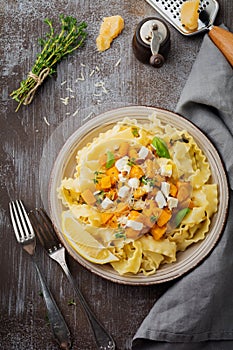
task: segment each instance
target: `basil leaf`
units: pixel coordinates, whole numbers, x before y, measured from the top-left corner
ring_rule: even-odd
[[[152,141],[152,145],[155,149],[159,157],[167,158],[169,159],[171,158],[168,150],[166,142],[160,138],[156,137],[154,137]]]
[[[175,219],[175,223],[176,227],[178,227],[182,221],[185,216],[190,212],[190,208],[184,208],[182,209],[176,214]]]
[[[107,157],[106,168],[108,169],[110,168],[114,165],[115,161],[115,157],[113,153],[109,151],[107,151]]]
[[[148,179],[144,176],[142,176],[141,181],[144,185],[147,185],[148,183]]]

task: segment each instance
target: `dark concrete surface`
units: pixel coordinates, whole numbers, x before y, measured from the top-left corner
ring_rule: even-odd
[[[39,166],[44,146],[52,133],[66,118],[75,114],[78,109],[93,111],[91,118],[99,111],[105,111],[119,105],[149,105],[174,110],[203,38],[203,34],[188,38],[181,35],[169,24],[171,35],[171,49],[167,60],[163,67],[157,70],[138,61],[133,54],[132,39],[137,24],[146,17],[157,15],[153,9],[146,1],[125,0],[113,1],[67,0],[63,1],[7,0],[0,0],[1,49],[0,62],[1,81],[0,124],[0,187],[1,191],[0,206],[0,348],[4,350],[55,350],[59,347],[54,343],[46,316],[46,310],[40,292],[40,285],[29,257],[16,242],[9,218],[8,202],[21,197],[30,209],[41,204],[39,177]],[[124,350],[128,339],[132,338],[140,324],[160,295],[165,292],[172,282],[159,285],[139,287],[116,284],[93,274],[68,256],[67,259],[72,273],[93,310],[115,339],[119,350]],[[25,78],[31,67],[39,50],[37,39],[46,33],[48,29],[43,21],[46,17],[53,19],[56,27],[60,13],[74,16],[80,21],[85,20],[88,25],[88,38],[84,46],[57,66],[57,76],[48,79],[39,90],[30,106],[23,106],[15,113],[17,103],[9,97],[10,92],[17,88],[21,80]],[[95,346],[90,328],[78,302],[75,306],[68,303],[74,299],[74,294],[60,268],[39,249],[42,267],[55,298],[71,330],[74,350],[93,350]],[[115,40],[110,49],[102,53],[97,52],[95,42],[103,17],[120,14],[125,19],[125,28],[122,34]],[[216,24],[224,23],[233,32],[233,1],[219,0],[220,8]],[[100,92],[95,83],[104,82],[107,93]],[[69,102],[66,106],[61,99],[69,96]],[[78,123],[83,124],[87,116],[85,113]],[[78,80],[83,74],[84,80]]]

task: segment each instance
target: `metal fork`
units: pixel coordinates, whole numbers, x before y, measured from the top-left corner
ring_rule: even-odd
[[[80,302],[82,306],[85,311],[90,324],[93,331],[97,346],[99,350],[115,350],[115,343],[112,337],[108,333],[101,323],[99,322],[87,303],[80,289],[76,286],[73,278],[70,272],[66,263],[65,256],[65,249],[58,238],[54,227],[51,220],[48,215],[44,209],[36,209],[28,213],[35,231],[42,245],[45,249],[50,257],[60,264],[67,277],[69,281],[73,287]]]
[[[36,260],[35,254],[36,240],[34,231],[24,206],[21,200],[17,200],[9,203],[10,215],[16,238],[19,243],[22,244],[23,248],[31,257],[34,263],[36,270],[38,274],[42,289],[44,299],[47,309],[48,316],[51,328],[55,339],[59,344],[61,349],[68,350],[71,346],[70,333],[65,321],[57,305],[41,272]]]

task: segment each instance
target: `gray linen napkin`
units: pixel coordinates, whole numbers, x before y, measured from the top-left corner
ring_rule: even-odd
[[[133,339],[133,350],[144,350],[179,350],[183,349],[187,350],[220,350],[233,349],[233,208],[233,71],[230,65],[212,42],[206,34],[199,53],[180,98],[176,111],[190,120],[204,131],[216,147],[224,161],[230,184],[230,206],[227,224],[219,242],[208,258],[198,267],[175,283],[170,288],[155,304],[140,326]]]

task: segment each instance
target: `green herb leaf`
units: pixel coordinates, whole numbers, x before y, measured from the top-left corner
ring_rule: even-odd
[[[157,221],[158,217],[154,215],[151,215],[150,220],[153,224],[154,223]]]
[[[75,301],[73,300],[69,300],[68,303],[68,305],[76,305]]]
[[[127,164],[130,166],[132,166],[136,164],[135,159],[136,158],[132,158],[128,160]]]
[[[107,157],[106,168],[108,169],[112,167],[115,163],[115,157],[113,153],[109,151],[107,151]]]
[[[178,227],[186,215],[190,212],[190,208],[184,208],[182,209],[176,214],[175,219],[175,223],[176,227]]]
[[[124,238],[125,240],[126,236],[125,231],[121,226],[119,223],[118,226],[117,230],[116,230],[114,235],[116,239]]]
[[[115,238],[119,238],[118,239],[122,238],[126,238],[126,235],[123,233],[115,233]]]
[[[154,137],[152,141],[152,145],[156,151],[159,157],[161,157],[169,159],[171,158],[168,150],[166,142],[162,139],[157,137]]]
[[[132,128],[132,133],[134,137],[139,137],[140,136],[137,128],[135,127]]]
[[[38,87],[43,83],[47,76],[50,76],[56,72],[56,65],[65,57],[81,46],[86,38],[87,34],[85,30],[87,25],[84,21],[78,24],[76,19],[70,16],[65,17],[62,15],[60,16],[61,26],[60,34],[56,34],[53,27],[52,21],[48,19],[44,21],[49,27],[50,31],[46,35],[44,39],[39,39],[39,42],[42,47],[41,53],[37,55],[37,58],[27,78],[20,83],[20,87],[9,95],[19,103],[16,111],[16,113],[22,104],[26,105],[30,104]]]
[[[144,185],[149,185],[151,187],[160,187],[160,181],[159,183],[158,179],[154,178],[155,179],[147,178],[144,176],[142,176],[141,181]]]
[[[144,185],[147,185],[148,181],[148,179],[144,176],[142,176],[141,181]]]
[[[93,180],[94,184],[98,184],[98,183],[101,178],[102,177],[98,175],[101,175],[105,173],[100,171],[95,171],[94,174],[95,176]]]
[[[99,193],[95,195],[97,204],[101,204],[105,197],[105,192],[104,191],[100,191]]]

